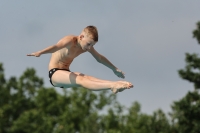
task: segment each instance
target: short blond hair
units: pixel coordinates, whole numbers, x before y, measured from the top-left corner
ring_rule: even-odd
[[[92,39],[96,42],[98,42],[98,31],[96,27],[91,25],[86,27],[85,27],[83,31],[87,34],[92,37]]]

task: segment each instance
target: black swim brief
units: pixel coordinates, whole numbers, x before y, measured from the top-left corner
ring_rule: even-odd
[[[65,69],[54,68],[50,70],[49,73],[49,79],[50,83],[54,86],[51,79],[54,73],[58,70],[63,70],[71,72],[69,71],[71,70]],[[61,87],[59,88],[63,88],[65,87]]]

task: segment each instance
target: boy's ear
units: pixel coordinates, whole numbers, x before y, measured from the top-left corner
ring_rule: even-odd
[[[80,39],[84,38],[84,35],[80,35]]]

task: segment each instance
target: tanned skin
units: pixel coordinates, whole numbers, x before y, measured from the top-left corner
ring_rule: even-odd
[[[104,56],[98,53],[94,48],[94,46],[96,43],[91,36],[88,36],[83,30],[79,36],[71,35],[63,37],[57,44],[48,47],[40,51],[29,54],[26,55],[28,56],[32,56],[39,57],[43,54],[47,54],[48,53],[52,54],[49,64],[49,70],[54,69],[52,68],[67,69],[69,70],[71,64],[74,59],[75,58],[82,54],[86,52],[90,52],[95,59],[100,63],[106,66],[112,70],[116,76],[120,77],[121,78],[125,78],[124,74],[121,70],[116,67]],[[53,75],[51,79],[54,86],[59,87],[69,88],[72,87],[83,87],[92,90],[109,90],[109,89],[114,93],[120,92],[126,89],[130,89],[134,86],[129,82],[125,81],[111,81],[99,79],[88,75],[83,74],[79,72],[72,72],[61,70],[57,70]]]

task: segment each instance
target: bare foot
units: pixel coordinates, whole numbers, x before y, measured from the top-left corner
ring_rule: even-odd
[[[129,82],[128,81],[129,86],[130,87],[126,89],[134,88],[133,87],[133,85]],[[120,92],[121,92],[125,90],[125,89],[122,88],[117,91]],[[120,81],[118,82],[123,82],[124,84],[124,82],[128,83],[125,81]]]
[[[123,90],[132,88],[134,86],[132,84],[126,81],[117,81],[113,86],[111,89],[111,91],[115,94],[118,92],[122,92]]]

